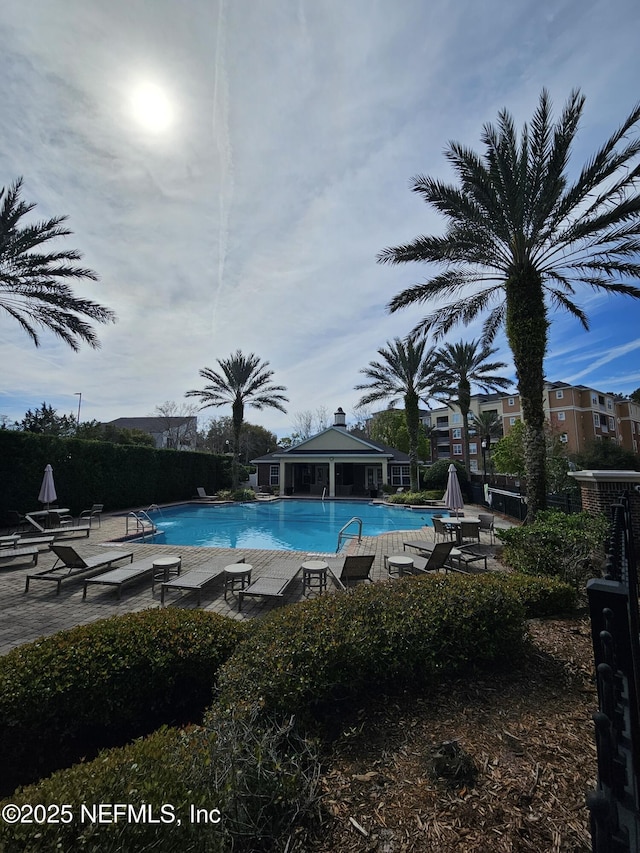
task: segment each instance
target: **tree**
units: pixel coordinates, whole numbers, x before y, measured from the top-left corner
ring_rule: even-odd
[[[485,410],[476,414],[472,413],[471,424],[471,428],[476,434],[482,448],[483,441],[486,450],[483,454],[483,473],[486,479],[486,469],[487,453],[491,453],[493,439],[502,437],[503,431],[502,420],[496,410]]]
[[[220,372],[207,367],[200,370],[200,376],[210,383],[201,390],[189,390],[184,396],[200,398],[201,408],[216,407],[231,404],[232,408],[233,438],[233,455],[232,472],[233,488],[239,488],[239,467],[238,458],[240,446],[240,435],[244,419],[244,409],[247,404],[261,410],[266,407],[272,407],[286,413],[283,403],[289,400],[281,393],[287,388],[271,384],[272,370],[268,370],[269,362],[263,362],[253,353],[245,356],[238,350],[227,359],[217,359]]]
[[[495,468],[499,473],[511,474],[520,477],[524,475],[526,467],[525,461],[524,442],[525,424],[519,420],[510,428],[508,433],[499,440],[493,448],[492,457]]]
[[[409,453],[409,439],[405,417],[402,411],[389,409],[378,413],[372,418],[370,430],[370,438],[387,446]],[[430,457],[430,444],[424,425],[420,423],[418,429],[418,460],[425,461]]]
[[[456,344],[447,344],[437,352],[438,369],[434,377],[434,396],[443,397],[448,406],[457,405],[461,412],[463,428],[464,462],[466,473],[470,476],[469,439],[469,415],[471,403],[471,387],[472,383],[486,393],[504,390],[511,385],[510,380],[501,376],[491,375],[491,372],[507,367],[506,363],[497,361],[491,362],[487,360],[498,350],[485,345],[481,346],[478,341],[473,340],[468,343],[461,341]]]
[[[639,405],[640,405],[640,388],[638,388],[632,392],[629,396],[629,399],[635,403]]]
[[[25,417],[18,425],[18,429],[28,432],[63,437],[71,437],[76,435],[77,421],[73,414],[60,416],[53,407],[43,402],[42,406],[33,411],[29,410],[25,413]]]
[[[384,361],[371,361],[369,366],[360,371],[368,378],[369,382],[355,386],[355,390],[368,390],[357,405],[363,406],[386,399],[393,405],[402,397],[404,404],[404,412],[409,440],[411,491],[417,491],[419,487],[418,468],[419,405],[421,400],[431,395],[432,375],[434,368],[434,355],[425,353],[426,341],[410,339],[405,342],[397,338],[377,351]]]
[[[570,462],[566,446],[561,440],[559,432],[553,429],[549,422],[545,420],[544,429],[545,456],[548,475],[547,480],[550,493],[558,493],[577,490],[575,481],[568,477]],[[520,477],[526,474],[525,446],[525,424],[521,421],[517,421],[505,436],[498,441],[493,450],[493,460],[496,470],[501,473],[513,474]],[[527,496],[529,491],[527,484]]]
[[[631,470],[636,471],[640,470],[640,455],[637,454],[618,445],[611,440],[600,439],[589,442],[583,451],[572,455],[572,459],[579,468],[598,470]]]
[[[16,320],[37,347],[40,342],[36,327],[47,328],[77,351],[81,340],[98,349],[100,344],[91,326],[83,317],[101,323],[114,322],[116,318],[111,310],[91,301],[75,297],[68,281],[86,279],[97,282],[98,277],[92,270],[77,266],[74,262],[80,260],[81,254],[72,249],[44,252],[37,251],[42,245],[55,238],[69,236],[73,233],[62,225],[68,217],[55,217],[28,225],[19,223],[36,205],[21,200],[22,179],[18,179],[9,189],[0,188],[0,308]]]
[[[588,162],[574,181],[570,181],[566,169],[585,101],[578,91],[572,92],[558,122],[552,123],[550,98],[544,89],[530,126],[525,124],[519,139],[510,113],[501,111],[497,126],[486,124],[482,136],[484,157],[453,141],[445,153],[460,181],[457,187],[426,176],[415,177],[412,188],[448,220],[444,236],[423,236],[408,244],[386,249],[377,258],[382,263],[428,262],[438,267],[427,281],[402,290],[388,306],[391,313],[408,306],[438,300],[438,305],[413,331],[432,331],[438,339],[460,321],[466,324],[487,311],[482,341],[490,343],[503,325],[513,356],[525,427],[526,470],[529,487],[528,522],[545,503],[546,487],[543,392],[543,363],[547,348],[550,309],[565,309],[588,330],[588,317],[572,297],[577,287],[640,298],[640,290],[625,280],[640,278],[637,254],[640,250],[640,197],[638,193],[640,137],[628,138],[640,121],[640,104]]]
[[[193,420],[198,410],[197,404],[185,404],[179,405],[173,401],[167,401],[161,405],[155,407],[155,415],[164,419],[164,430],[167,435],[167,447],[175,449],[190,448],[195,450],[197,430],[197,422]]]

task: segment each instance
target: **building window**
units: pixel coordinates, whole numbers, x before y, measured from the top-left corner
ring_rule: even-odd
[[[270,465],[269,478],[269,485],[274,486],[279,486],[279,465]]]
[[[477,443],[475,442],[471,442],[469,446],[469,453],[475,455],[477,455]]]
[[[510,426],[513,426],[518,420],[518,418],[516,417],[511,417],[510,416],[509,421]]]
[[[459,413],[454,413],[452,416],[452,423],[456,424],[461,423],[461,414]]]
[[[436,424],[437,428],[448,428],[449,422],[448,416],[438,416],[436,420]]]
[[[515,403],[514,398],[515,397],[509,397],[507,402],[508,406],[514,406]]]
[[[565,421],[566,418],[565,413],[564,411],[561,411],[557,412],[557,417],[558,421]]]
[[[593,419],[594,427],[598,428],[599,426],[600,428],[600,417],[599,413],[593,413]]]
[[[391,484],[397,487],[410,485],[410,475],[409,466],[393,465],[395,466],[391,466]]]
[[[609,429],[612,431],[616,430],[615,429],[615,421],[613,417],[609,417],[608,419],[609,423]]]
[[[474,459],[475,460],[470,460],[470,470],[473,472],[478,472],[478,461]]]
[[[607,400],[607,409],[609,410],[613,410],[613,404],[611,400]]]
[[[566,433],[562,433],[560,436],[560,442],[563,443],[568,443],[568,434]]]
[[[455,439],[461,439],[462,435],[461,434],[461,429],[459,428],[455,428],[452,432],[452,438]]]
[[[460,444],[453,444],[453,454],[456,455],[462,455],[462,445]]]
[[[597,405],[598,403],[598,399],[597,395],[593,394],[592,393],[591,400],[591,401],[593,405]]]
[[[556,399],[563,399],[564,393],[562,389],[558,390],[556,390]]]
[[[636,427],[635,422],[631,421],[631,430],[632,434],[635,434],[636,430]]]
[[[633,443],[633,450],[636,454],[638,451],[638,445],[636,440],[634,440]]]

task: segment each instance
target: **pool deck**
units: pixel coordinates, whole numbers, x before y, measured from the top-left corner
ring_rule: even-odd
[[[27,561],[0,562],[0,654],[4,654],[14,647],[80,624],[90,623],[102,618],[160,606],[160,585],[152,592],[148,577],[123,588],[120,601],[114,589],[97,585],[89,588],[86,599],[82,599],[83,579],[79,577],[62,584],[60,594],[56,595],[55,584],[39,582],[31,584],[28,594],[24,592],[26,575],[53,567],[55,554],[41,550],[36,568]],[[64,539],[86,557],[113,548],[134,552],[134,560],[155,556],[181,555],[183,574],[206,563],[213,557],[224,559],[230,564],[235,562],[240,552],[253,567],[252,580],[269,575],[269,567],[290,565],[298,569],[310,552],[211,548],[159,545],[115,541],[125,535],[125,518],[123,514],[103,515],[101,527],[94,525],[89,538]],[[281,604],[262,599],[244,599],[242,614],[238,612],[238,595],[230,593],[226,602],[223,595],[223,580],[221,576],[202,591],[201,608],[238,620],[248,619],[263,615]],[[403,540],[422,538],[419,530],[393,532],[374,537],[363,537],[361,542],[352,541],[347,549],[350,554],[375,554],[372,574],[374,581],[386,580],[388,576],[384,566],[384,555],[403,553]],[[165,596],[166,607],[197,608],[197,596],[193,593],[172,592]],[[300,574],[289,588],[283,603],[291,603],[302,600],[302,578]],[[499,565],[490,557],[495,549],[483,544],[489,556],[489,570],[499,570]],[[496,527],[512,526],[510,522],[496,517]],[[483,509],[466,506],[467,515]]]

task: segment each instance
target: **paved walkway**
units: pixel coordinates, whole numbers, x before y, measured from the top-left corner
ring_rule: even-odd
[[[123,588],[120,602],[116,590],[97,585],[89,587],[86,600],[82,598],[83,583],[81,577],[62,584],[60,595],[56,595],[54,583],[32,582],[28,593],[24,593],[26,574],[52,567],[56,557],[50,552],[42,551],[36,568],[17,559],[12,562],[0,561],[0,655],[16,646],[76,625],[87,623],[113,615],[160,607],[160,586],[153,593],[148,578]],[[103,516],[101,527],[94,526],[89,538],[68,539],[83,556],[97,554],[113,548],[134,552],[134,560],[155,555],[181,555],[183,573],[206,563],[214,556],[233,563],[241,552],[253,567],[252,580],[269,575],[269,567],[299,566],[310,554],[303,552],[246,549],[240,550],[116,542],[125,535],[125,517],[121,515]],[[222,575],[202,591],[201,608],[235,619],[246,619],[265,614],[280,604],[263,599],[246,598],[239,614],[237,593],[228,595],[228,602],[223,598],[223,580]],[[387,580],[383,555],[403,553],[403,540],[422,538],[422,531],[396,531],[377,537],[364,537],[360,543],[352,541],[348,553],[361,554],[375,554],[372,575],[375,581]],[[168,592],[165,597],[165,606],[194,609],[197,605],[197,596],[192,593]],[[288,590],[284,603],[291,603],[302,599],[302,578],[300,574]],[[497,570],[500,566],[490,558],[490,570]],[[511,524],[496,518],[496,524],[503,527]],[[490,555],[495,550],[488,546],[482,546]],[[467,514],[473,513],[474,507],[467,507]]]

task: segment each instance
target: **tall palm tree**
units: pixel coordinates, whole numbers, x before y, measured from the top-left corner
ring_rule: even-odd
[[[476,433],[482,447],[490,452],[492,439],[501,437],[503,433],[502,420],[496,412],[492,411],[482,411],[477,414],[472,414],[471,423],[471,427]],[[483,450],[483,475],[486,480],[486,454]]]
[[[640,298],[640,290],[627,280],[640,278],[640,194],[636,191],[640,176],[638,131],[640,104],[570,182],[566,166],[585,102],[579,91],[572,92],[558,121],[552,123],[550,96],[543,90],[530,126],[525,124],[519,139],[509,112],[500,112],[497,127],[487,123],[483,130],[484,157],[453,141],[445,152],[459,180],[459,186],[448,185],[427,176],[417,176],[412,189],[445,216],[448,225],[443,236],[423,236],[408,244],[386,249],[377,258],[382,263],[426,262],[440,266],[426,282],[405,289],[389,303],[391,313],[412,304],[445,300],[416,327],[440,337],[460,321],[466,324],[488,309],[483,332],[485,341],[490,342],[503,325],[513,354],[525,426],[525,452],[528,487],[528,521],[546,501],[543,389],[543,363],[547,347],[550,308],[564,308],[588,330],[588,318],[573,298],[577,288]]]
[[[455,344],[447,344],[436,353],[438,368],[434,377],[434,396],[443,397],[449,406],[458,405],[462,419],[465,470],[470,474],[469,444],[469,415],[471,404],[471,387],[472,383],[486,393],[504,390],[511,385],[511,380],[490,373],[508,366],[502,361],[489,362],[490,357],[497,352],[497,348],[491,348],[487,344],[481,345],[476,339],[468,343],[461,341]]]
[[[409,447],[411,490],[416,492],[419,488],[418,471],[419,402],[431,395],[432,375],[434,368],[433,354],[425,354],[426,341],[410,339],[405,342],[397,338],[377,351],[383,360],[370,362],[369,366],[359,371],[368,378],[369,382],[355,386],[355,390],[367,390],[357,405],[364,406],[387,399],[392,407],[401,397],[403,401],[407,430],[409,437]]]
[[[200,398],[201,408],[216,407],[232,404],[233,442],[232,480],[234,490],[239,484],[239,470],[238,459],[240,444],[240,435],[244,419],[244,409],[247,404],[259,410],[269,406],[286,413],[283,403],[289,400],[281,392],[286,391],[285,387],[271,384],[272,370],[268,370],[269,362],[263,362],[253,353],[245,357],[239,349],[227,359],[217,359],[221,372],[205,367],[199,371],[201,377],[210,383],[201,390],[189,390],[184,396]]]
[[[73,264],[82,257],[76,250],[67,250],[40,252],[39,248],[50,240],[71,235],[71,231],[62,226],[67,217],[56,217],[28,225],[19,223],[36,205],[21,200],[22,179],[18,179],[8,190],[4,187],[0,189],[0,308],[16,320],[37,347],[40,343],[37,327],[47,328],[63,340],[76,352],[79,348],[79,339],[96,349],[100,344],[91,326],[83,317],[102,323],[115,322],[115,314],[109,309],[91,301],[75,297],[68,281],[86,279],[97,281],[97,273]]]

